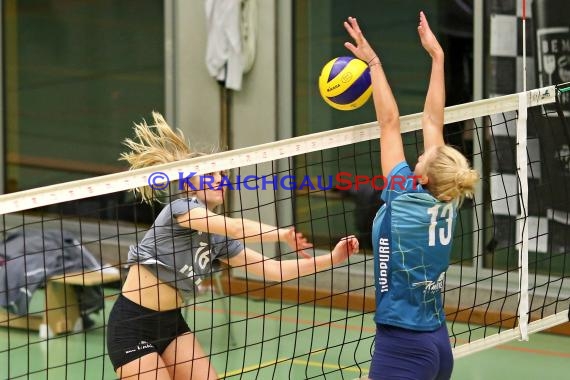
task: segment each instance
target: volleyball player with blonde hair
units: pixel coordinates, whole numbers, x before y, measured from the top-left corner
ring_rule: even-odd
[[[183,184],[185,191],[177,198],[167,203],[137,246],[131,246],[128,255],[130,267],[120,295],[109,316],[107,338],[108,351],[115,370],[120,378],[149,379],[186,379],[207,380],[216,379],[217,375],[206,354],[183,318],[181,311],[184,301],[189,302],[196,287],[212,273],[212,265],[219,261],[229,265],[243,267],[247,273],[260,276],[269,281],[285,281],[317,272],[344,261],[358,250],[358,241],[353,235],[342,239],[329,254],[312,257],[305,253],[303,258],[281,261],[270,259],[245,246],[243,242],[284,242],[300,253],[311,246],[301,234],[292,229],[283,229],[255,221],[216,214],[213,210],[224,202],[224,193],[221,184],[223,173],[217,172],[208,174],[214,179],[210,186],[204,186],[201,190],[198,177],[191,177],[192,184]],[[203,155],[190,150],[181,131],[171,129],[160,114],[154,113],[154,125],[150,126],[144,123],[135,126],[136,140],[126,139],[125,144],[131,150],[121,156],[134,169]],[[145,200],[152,201],[152,188],[142,188],[141,193]]]
[[[369,375],[370,379],[450,379],[453,367],[453,359],[442,302],[441,293],[448,264],[457,210],[465,197],[472,197],[479,175],[470,168],[467,160],[460,152],[444,143],[443,132],[445,95],[444,80],[444,53],[421,11],[418,30],[422,45],[432,59],[430,80],[422,118],[424,150],[412,172],[406,161],[401,134],[398,108],[382,67],[380,59],[365,39],[355,18],[349,17],[344,26],[356,44],[348,42],[344,45],[358,58],[369,64],[372,81],[374,105],[381,132],[380,145],[382,171],[389,179],[381,196],[385,203],[375,217],[372,233],[375,268],[376,310],[374,319],[377,327],[374,351]],[[408,178],[403,184],[402,177]]]

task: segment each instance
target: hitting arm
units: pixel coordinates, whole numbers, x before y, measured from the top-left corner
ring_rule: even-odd
[[[377,119],[380,126],[381,134],[380,143],[382,172],[386,175],[399,163],[405,160],[403,145],[400,128],[399,113],[397,104],[383,69],[379,58],[364,37],[362,32],[355,18],[349,17],[347,22],[343,23],[349,35],[355,40],[356,46],[349,42],[345,42],[345,47],[351,51],[355,56],[369,64],[373,90],[373,98]]]

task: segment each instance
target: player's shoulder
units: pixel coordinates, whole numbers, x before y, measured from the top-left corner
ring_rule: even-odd
[[[403,193],[399,197],[394,200],[394,203],[399,204],[406,204],[413,208],[414,206],[421,207],[431,207],[442,202],[438,200],[430,193],[424,189],[413,189],[416,191],[411,191]]]
[[[390,178],[394,176],[404,175],[407,176],[413,173],[407,161],[406,162],[405,160],[400,162],[393,167],[388,174],[389,179]]]
[[[191,198],[179,198],[173,201],[166,205],[162,212],[163,213],[171,214],[175,216],[187,213],[196,208],[206,208],[200,201],[193,197]]]
[[[201,203],[196,197],[193,197],[189,198],[179,198],[172,201],[169,205],[173,209],[182,207],[186,207],[190,209],[198,207],[205,207],[203,208],[207,207]]]
[[[437,199],[427,191],[421,192],[410,192],[403,194],[394,200],[391,206],[393,214],[402,214],[408,216],[416,216],[421,217],[430,214],[432,210],[441,210],[445,209],[452,212],[454,217],[457,212],[457,204],[454,202],[443,202]]]

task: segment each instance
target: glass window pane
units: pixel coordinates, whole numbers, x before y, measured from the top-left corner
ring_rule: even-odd
[[[351,111],[335,110],[321,99],[318,87],[318,78],[324,65],[335,57],[352,55],[342,44],[351,40],[343,26],[343,22],[349,15],[357,18],[368,40],[379,55],[398,104],[401,115],[422,112],[430,74],[430,59],[421,46],[416,27],[420,9],[427,14],[432,28],[446,52],[447,106],[472,101],[473,36],[472,5],[468,2],[452,2],[440,0],[386,1],[369,0],[349,1],[319,0],[296,0],[294,8],[294,104],[295,136],[375,121],[376,117],[371,99],[361,108]],[[377,208],[368,188],[356,195],[353,189],[345,194],[329,192],[326,198],[320,193],[299,196],[296,206],[296,215],[302,221],[309,203],[322,222],[307,226],[304,232],[313,234],[313,241],[329,245],[330,236],[339,237],[344,233],[358,231],[365,240],[369,239],[370,223],[361,222],[363,214],[371,218],[376,212],[364,208],[366,204]],[[381,173],[377,140],[318,153],[297,160],[297,175],[328,176],[343,171],[356,175],[374,176]],[[464,125],[452,125],[446,129],[450,143],[464,148],[466,154],[470,155],[471,137],[464,133]],[[404,135],[406,156],[413,167],[422,148],[421,132]],[[468,209],[462,216],[462,227],[455,232],[471,231],[472,217]],[[470,238],[463,240],[464,246],[456,249],[452,255],[459,257],[461,249],[472,246]],[[354,207],[346,213],[341,212],[344,207]],[[346,202],[346,196],[352,197],[352,202]]]
[[[3,2],[5,71],[7,166],[7,193],[122,170],[126,166],[117,160],[122,149],[121,141],[131,134],[132,123],[150,115],[151,110],[163,111],[164,105],[164,41],[163,2],[155,0],[124,1],[118,0],[78,1],[68,0],[8,0]]]

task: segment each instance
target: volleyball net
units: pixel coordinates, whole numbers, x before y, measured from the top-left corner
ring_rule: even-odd
[[[183,314],[222,378],[321,378],[329,373],[352,379],[367,374],[374,338],[374,274],[370,238],[371,222],[381,203],[379,196],[386,182],[380,173],[379,125],[368,123],[152,167],[39,188],[0,196],[2,243],[0,250],[0,344],[1,378],[56,377],[115,378],[104,348],[106,317],[120,290],[121,277],[125,274],[128,247],[140,241],[167,199],[183,190],[180,184],[193,177],[228,169],[227,200],[220,212],[235,218],[246,218],[281,227],[295,227],[315,245],[310,254],[318,255],[330,251],[341,237],[354,234],[360,238],[361,252],[340,265],[317,274],[277,284],[248,274],[241,268],[216,267],[210,281],[203,281]],[[444,280],[444,301],[455,357],[459,357],[515,339],[525,339],[529,333],[556,328],[568,321],[570,260],[565,259],[570,246],[570,137],[567,86],[561,85],[445,108],[445,139],[466,155],[483,177],[474,200],[466,200],[459,213],[449,268]],[[411,165],[422,152],[421,113],[400,118],[406,156]],[[258,244],[245,244],[271,258],[290,261],[298,256],[287,246],[262,241]],[[142,204],[130,190],[150,185],[157,190],[155,204]]]

